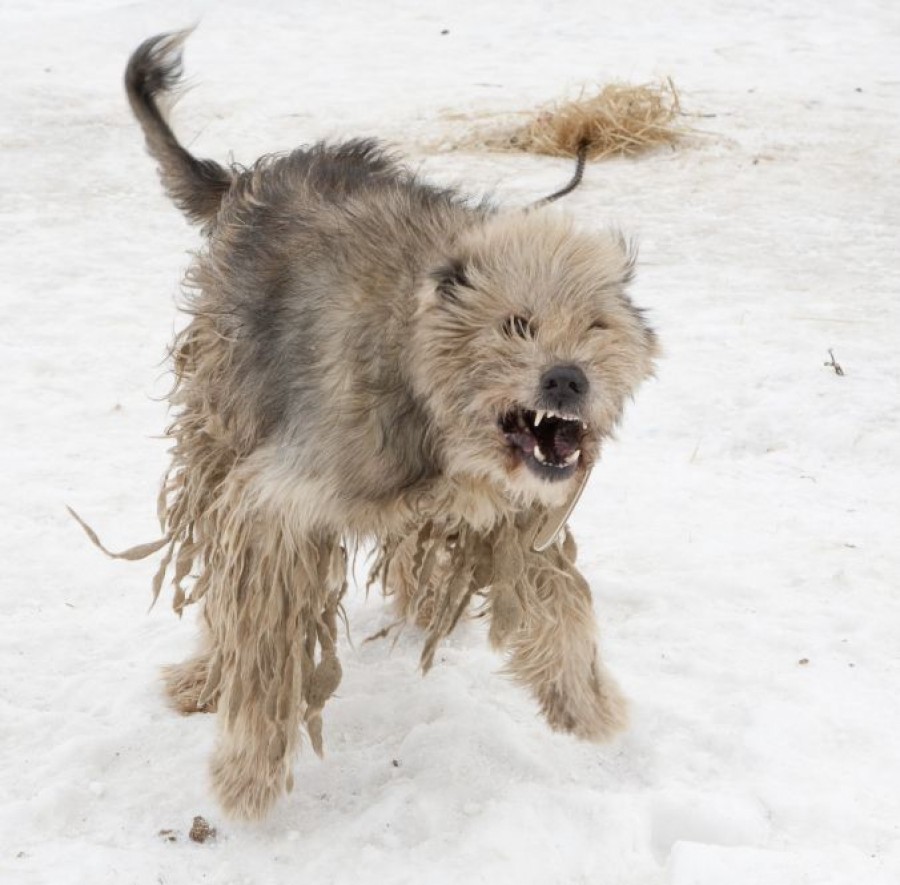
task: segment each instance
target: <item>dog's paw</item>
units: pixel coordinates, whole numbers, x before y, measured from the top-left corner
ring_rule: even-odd
[[[182,663],[163,668],[163,677],[166,694],[171,705],[174,709],[186,715],[201,712],[211,713],[216,711],[218,694],[216,691],[201,707],[200,700],[209,676],[209,656],[199,655]]]
[[[589,678],[578,684],[564,684],[556,683],[544,686],[537,692],[543,715],[554,730],[568,732],[582,739],[599,742],[609,740],[628,726],[628,708],[626,700],[616,684],[599,666],[594,666]]]
[[[231,752],[221,748],[214,754],[211,765],[211,774],[215,792],[223,810],[234,819],[255,820],[263,818],[279,798],[290,789],[286,761],[282,759],[275,762],[241,751]]]

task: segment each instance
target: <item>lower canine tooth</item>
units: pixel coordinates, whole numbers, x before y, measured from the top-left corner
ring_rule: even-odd
[[[576,463],[580,456],[580,450],[576,450],[565,458],[564,462],[567,466],[571,466],[572,464]]]
[[[537,460],[542,463],[546,463],[546,458],[540,448],[540,446],[535,446],[534,451],[534,455]]]

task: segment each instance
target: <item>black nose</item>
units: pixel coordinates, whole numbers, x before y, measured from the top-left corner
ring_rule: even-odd
[[[589,382],[583,371],[576,365],[569,364],[554,366],[544,372],[540,380],[542,398],[549,408],[560,411],[577,406],[587,394],[589,389]]]

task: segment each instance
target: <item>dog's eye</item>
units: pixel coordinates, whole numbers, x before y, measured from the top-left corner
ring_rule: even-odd
[[[530,319],[517,314],[506,319],[501,327],[504,334],[508,337],[516,337],[526,339],[532,339],[535,331],[534,322]]]

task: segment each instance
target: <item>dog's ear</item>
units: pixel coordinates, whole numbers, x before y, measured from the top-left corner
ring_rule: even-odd
[[[441,298],[456,304],[461,303],[461,290],[473,288],[467,273],[466,263],[461,259],[453,259],[432,272],[429,277],[435,282],[435,289]]]

